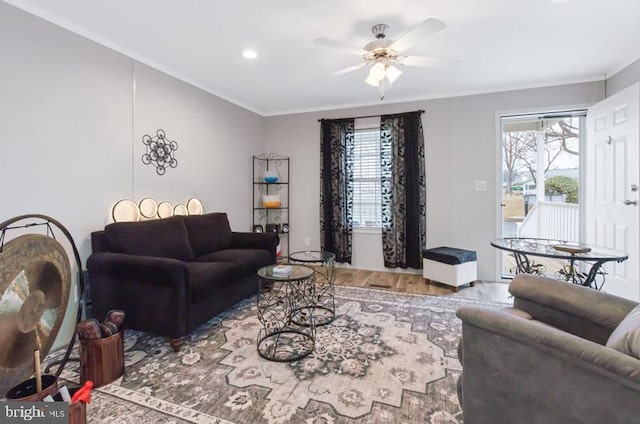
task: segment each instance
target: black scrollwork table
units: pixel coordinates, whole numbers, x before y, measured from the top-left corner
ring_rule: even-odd
[[[536,238],[508,237],[491,240],[491,245],[499,249],[511,252],[515,258],[516,264],[515,273],[543,274],[541,266],[529,258],[533,256],[567,260],[568,264],[554,274],[558,278],[574,283],[600,290],[605,283],[605,273],[601,266],[608,262],[621,262],[628,259],[628,255],[620,251],[578,243],[560,240]],[[581,272],[576,266],[576,261],[580,261],[591,265],[588,272]]]
[[[285,276],[274,275],[273,269],[276,265],[267,266],[258,270],[258,284],[257,317],[263,326],[258,335],[257,346],[259,354],[266,359],[281,362],[290,362],[304,357],[311,353],[315,346],[315,322],[313,314],[316,305],[315,276],[315,270],[307,266],[290,264],[291,272]]]
[[[316,304],[314,316],[316,326],[320,326],[328,324],[334,320],[335,316],[334,284],[335,274],[335,254],[327,251],[300,251],[289,254],[289,263],[301,263],[307,265],[313,265],[316,272]]]

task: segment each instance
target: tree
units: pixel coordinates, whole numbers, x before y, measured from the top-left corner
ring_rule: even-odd
[[[505,170],[505,193],[510,195],[515,176],[519,171],[526,169],[535,183],[537,184],[537,130],[529,130],[504,132],[503,139],[503,154]],[[577,142],[579,129],[577,125],[577,118],[567,118],[554,121],[540,120],[540,128],[544,128],[545,173],[549,170],[558,157],[564,152],[573,155],[578,155],[579,151],[570,145],[570,140]]]
[[[571,148],[568,144],[568,140],[575,139],[573,140],[578,140],[578,129],[577,125],[572,125],[573,121],[578,121],[574,118],[570,119],[564,119],[548,127],[544,137],[551,142],[559,142],[561,150],[573,155],[579,155],[578,151]]]
[[[545,180],[545,192],[552,195],[560,195],[562,194],[566,195],[566,202],[577,204],[578,202],[578,180],[567,176],[556,176]]]
[[[531,142],[534,143],[533,148],[535,152],[535,134],[530,131],[512,131],[504,133],[503,142],[503,154],[506,177],[506,181],[505,194],[511,194],[514,178],[517,172],[526,166],[522,159],[532,148]]]

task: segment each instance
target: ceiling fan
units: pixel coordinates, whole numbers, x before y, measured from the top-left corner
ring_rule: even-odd
[[[422,37],[433,34],[447,27],[441,20],[429,18],[403,35],[395,41],[387,38],[386,33],[389,27],[385,24],[376,24],[371,28],[376,39],[366,44],[363,48],[353,47],[337,41],[323,37],[313,41],[317,44],[337,48],[362,57],[363,62],[334,72],[328,76],[339,76],[369,66],[369,72],[365,82],[368,84],[379,88],[381,99],[384,100],[384,89],[386,83],[391,84],[403,73],[396,65],[422,67],[433,67],[441,65],[447,61],[440,58],[420,56],[407,56],[402,53],[415,45]]]

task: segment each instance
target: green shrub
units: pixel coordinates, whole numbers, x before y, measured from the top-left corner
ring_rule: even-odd
[[[552,195],[566,194],[566,203],[578,203],[578,180],[567,176],[556,176],[545,180],[545,193]]]

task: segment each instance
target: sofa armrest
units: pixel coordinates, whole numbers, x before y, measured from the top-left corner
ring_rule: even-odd
[[[110,275],[116,278],[123,278],[113,281],[117,284],[118,282],[123,283],[128,280],[142,278],[152,278],[154,282],[160,286],[165,285],[183,285],[188,276],[188,268],[185,262],[176,259],[159,257],[142,256],[108,252],[91,254],[87,261],[87,269],[90,274],[101,274]]]
[[[174,338],[183,337],[187,331],[187,318],[190,312],[191,296],[189,281],[189,273],[186,263],[176,259],[130,255],[117,253],[94,253],[87,259],[87,269],[89,274],[92,315],[102,321],[110,309],[123,309],[126,313],[125,327]]]
[[[95,231],[91,233],[91,248],[93,253],[104,252],[109,252],[110,250],[108,241],[104,230],[98,230],[100,231]]]
[[[272,251],[275,256],[276,248],[279,242],[279,238],[277,234],[273,233],[263,233],[241,232],[232,232],[231,248],[240,249],[244,248],[253,249],[260,249]]]
[[[640,413],[640,360],[533,320],[528,320],[512,314],[480,307],[466,306],[458,309],[457,314],[463,323],[462,348],[463,373],[461,383],[463,413],[475,423],[516,422],[538,423],[561,422],[569,423],[590,422],[624,423],[633,421]]]
[[[517,315],[500,310],[492,310],[484,307],[470,306],[463,306],[457,310],[456,315],[466,324],[472,325],[493,333],[497,333],[511,340],[548,351],[554,355],[569,358],[574,365],[590,370],[596,367],[600,374],[607,373],[610,378],[617,380],[622,384],[629,385],[640,392],[640,360],[633,357],[590,341],[537,321],[523,318]],[[463,359],[465,354],[463,349]]]
[[[599,343],[604,344],[613,330],[617,327],[620,322],[638,303],[586,287],[558,280],[526,274],[519,274],[514,278],[509,287],[509,291],[514,297],[514,307],[528,313],[535,319],[576,335]]]

